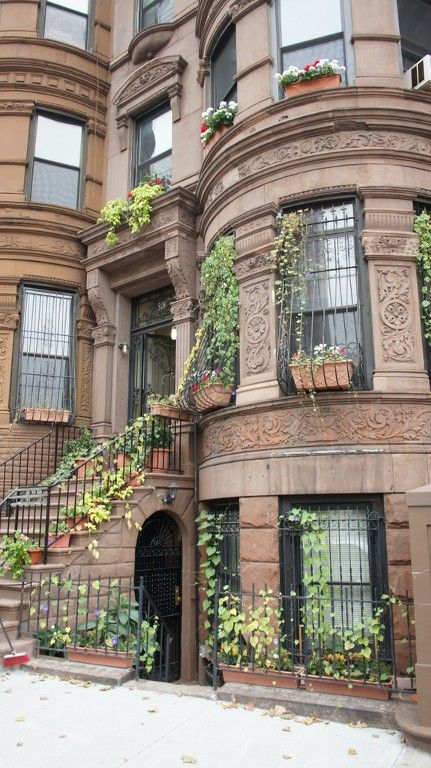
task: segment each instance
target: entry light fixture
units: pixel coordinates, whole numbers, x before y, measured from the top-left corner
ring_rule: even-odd
[[[166,496],[162,499],[162,500],[165,505],[169,505],[174,503],[175,502],[178,490],[178,485],[175,483],[171,483],[168,487]]]
[[[177,330],[175,326],[172,326],[170,332],[171,340],[175,341],[177,337]]]
[[[120,342],[118,346],[121,351],[123,355],[127,355],[129,351],[129,344],[125,342],[121,343]]]

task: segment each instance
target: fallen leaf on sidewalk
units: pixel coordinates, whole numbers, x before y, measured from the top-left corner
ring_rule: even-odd
[[[352,755],[356,755],[358,754],[356,750],[357,749],[351,748],[348,749],[348,754],[354,756]]]
[[[21,715],[20,715],[15,718],[15,722],[24,722],[25,720],[25,716]]]
[[[48,697],[46,696],[40,696],[40,700],[43,701],[49,700],[48,699]]]
[[[16,746],[19,747],[23,746],[23,742],[17,742]]]
[[[142,698],[141,696],[142,700],[149,700],[150,698],[150,696],[142,696]]]
[[[182,762],[184,763],[191,764],[195,764],[197,763],[197,759],[191,756],[186,755],[182,755],[181,758]]]
[[[300,718],[296,717],[294,718],[296,722],[303,724],[308,726],[319,722],[322,722],[321,718],[319,718],[314,716],[310,716],[308,717]]]
[[[105,687],[101,687],[100,690],[101,691],[103,692],[108,691],[112,689],[112,686],[103,686]]]
[[[239,706],[235,701],[235,700],[230,701],[232,702],[222,703],[222,707],[225,709],[235,709],[239,708]]]
[[[160,711],[156,708],[149,708],[147,711],[150,713],[157,713]]]
[[[283,759],[287,760],[292,759],[292,756],[287,754],[283,754]]]
[[[64,739],[62,738],[66,738],[67,735],[66,734],[63,734],[59,735],[59,738]]]
[[[275,706],[265,711],[264,711],[262,716],[268,716],[272,718],[275,717],[280,717],[286,714],[285,708],[280,705],[275,705]]]
[[[375,733],[373,733],[372,736],[374,738],[379,738],[379,734]]]
[[[254,703],[252,702],[247,702],[247,703],[243,705],[243,709],[249,711],[255,710],[254,709]]]
[[[9,689],[5,689],[4,693],[11,693],[12,691],[12,690],[10,687]]]
[[[285,726],[284,726],[282,730],[285,732],[290,732],[291,730],[291,726],[287,725]]]
[[[281,715],[281,719],[287,720],[291,720],[295,719],[295,715],[292,713],[286,712],[286,713]]]
[[[349,726],[353,728],[364,729],[362,728],[367,728],[367,724],[364,722],[360,720],[356,721],[354,721],[349,723]]]

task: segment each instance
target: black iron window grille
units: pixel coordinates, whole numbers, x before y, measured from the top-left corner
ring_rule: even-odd
[[[307,14],[299,13],[297,0],[278,0],[278,23],[282,70],[286,70],[291,65],[301,68],[317,59],[336,59],[342,65],[346,66],[341,0],[328,0],[323,7],[320,0],[312,0],[307,5]],[[346,84],[346,72],[341,72],[342,79]]]
[[[173,14],[173,0],[138,0],[138,31],[154,25],[168,23],[171,21]]]
[[[83,135],[83,127],[81,123],[64,118],[58,115],[39,113],[36,117],[35,144],[30,171],[30,196],[32,201],[63,206],[75,209],[79,207],[80,199]]]
[[[355,205],[353,201],[341,201],[317,205],[296,213],[304,217],[304,237],[301,253],[296,264],[282,275],[278,294],[279,312],[278,365],[279,384],[286,394],[294,393],[300,388],[292,375],[292,366],[300,359],[307,361],[311,384],[303,389],[323,389],[355,387],[361,389],[366,388],[366,377],[363,341],[361,310],[363,302],[356,242]],[[319,359],[322,355],[328,359],[323,368]],[[318,371],[323,372],[323,381],[318,383]]]
[[[59,41],[84,49],[88,48],[88,38],[89,0],[57,0],[54,2],[47,0],[42,5],[42,14],[41,25],[43,37]]]
[[[211,57],[211,77],[212,99],[214,108],[217,108],[222,101],[237,101],[237,91],[236,78],[237,68],[236,45],[236,37],[235,26],[233,25],[227,28],[221,36],[215,48]]]
[[[216,501],[211,503],[211,513],[215,516],[214,523],[215,531],[222,536],[218,542],[219,551],[221,559],[217,571],[217,579],[221,589],[227,586],[231,591],[238,592],[241,588],[240,561],[240,537],[239,514],[239,505],[237,499],[230,499]]]
[[[144,180],[147,174],[155,175],[170,181],[172,172],[172,113],[169,106],[165,106],[144,116],[136,121],[135,132],[135,147],[134,180],[135,185]]]
[[[426,55],[430,52],[431,7],[429,0],[397,0],[400,33],[401,37],[401,49],[403,70],[405,71],[410,68]]]
[[[383,509],[380,500],[354,501],[312,502],[301,500],[284,499],[281,504],[280,525],[280,554],[282,591],[286,594],[294,593],[301,597],[309,599],[314,587],[323,581],[324,585],[319,593],[319,603],[325,619],[333,628],[344,632],[363,621],[367,607],[387,593],[387,575],[385,529]],[[298,613],[286,618],[298,635],[298,628],[308,622],[314,622],[312,612],[307,618]]]
[[[27,406],[74,411],[75,393],[75,362],[74,349],[75,343],[73,318],[75,309],[75,298],[73,294],[28,286],[24,286],[22,292],[22,304],[18,354],[16,406],[17,410]]]

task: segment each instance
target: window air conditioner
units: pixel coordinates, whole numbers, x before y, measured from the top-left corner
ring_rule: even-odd
[[[407,87],[418,90],[431,90],[431,56],[429,53],[405,73],[405,79]]]

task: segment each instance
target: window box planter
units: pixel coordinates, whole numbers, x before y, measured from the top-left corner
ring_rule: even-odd
[[[170,448],[153,448],[149,451],[145,467],[146,469],[153,472],[164,473],[169,473],[169,468]]]
[[[354,680],[328,677],[322,676],[306,675],[303,677],[305,688],[311,692],[316,692],[372,699],[377,700],[388,701],[391,696],[392,681],[385,683],[369,682],[365,682],[361,680]]]
[[[71,414],[69,410],[55,409],[30,406],[20,409],[20,419],[26,421],[32,421],[52,423],[63,423],[67,424],[69,422]]]
[[[200,388],[195,392],[193,392],[193,398],[196,408],[200,413],[215,408],[227,406],[230,402],[232,394],[232,389],[220,383],[210,383],[205,386]]]
[[[208,152],[212,149],[222,136],[223,136],[229,131],[232,126],[227,124],[224,124],[219,127],[215,133],[204,146],[205,156],[206,156]]]
[[[189,422],[193,420],[193,416],[189,411],[180,409],[174,406],[155,403],[149,406],[150,415],[163,417],[173,419],[180,421],[184,421]]]
[[[284,92],[286,97],[291,97],[308,93],[314,91],[318,91],[326,89],[330,89],[339,87],[341,83],[341,76],[338,74],[328,74],[320,77],[316,77],[309,80],[305,80],[286,86]]]
[[[318,365],[303,365],[295,363],[290,363],[289,366],[297,391],[322,391],[330,389],[340,390],[350,388],[352,380],[354,365],[353,360],[341,360],[339,361],[331,361]]]
[[[280,688],[297,689],[300,684],[300,679],[299,672],[293,672],[273,670],[264,670],[244,668],[220,664],[219,669],[223,674],[223,678],[225,683],[229,682],[240,683],[248,685],[255,685],[268,686],[272,688]]]
[[[116,651],[112,649],[98,648],[89,648],[78,646],[66,646],[68,660],[74,662],[91,664],[107,666],[119,668],[128,668],[132,667],[135,659],[135,655],[124,651]]]

